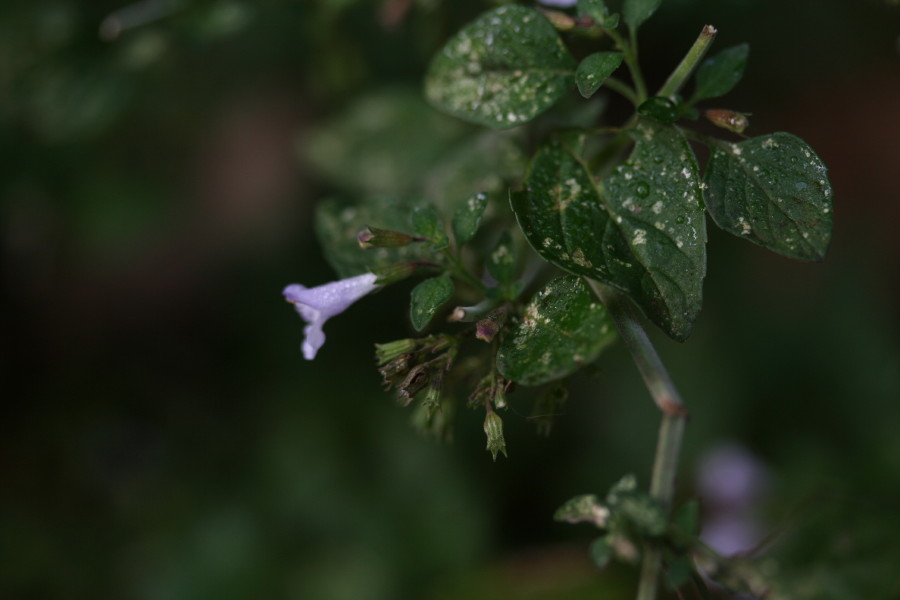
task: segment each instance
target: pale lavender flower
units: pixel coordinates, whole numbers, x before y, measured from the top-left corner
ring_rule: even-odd
[[[548,6],[561,7],[569,7],[574,6],[577,2],[577,0],[538,0],[540,4]]]
[[[750,551],[757,546],[763,537],[763,526],[756,509],[766,495],[769,487],[769,473],[765,465],[744,447],[731,443],[714,448],[701,462],[698,472],[698,487],[707,509],[701,536],[704,542],[722,555],[728,556]]]
[[[307,288],[298,284],[289,285],[283,291],[284,298],[292,304],[307,324],[304,330],[305,337],[302,347],[304,357],[308,360],[312,360],[325,341],[323,326],[328,319],[343,312],[352,304],[364,296],[380,287],[376,284],[377,276],[371,273],[361,275],[328,283],[314,288]]]

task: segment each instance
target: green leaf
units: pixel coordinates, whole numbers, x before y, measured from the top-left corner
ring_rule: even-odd
[[[424,171],[432,167],[465,132],[465,127],[457,121],[432,109],[415,90],[389,89],[364,96],[334,118],[301,139],[301,151],[321,175],[340,188],[358,193],[407,195],[417,192]]]
[[[575,61],[566,49],[553,26],[536,10],[510,4],[487,12],[461,30],[433,59],[425,79],[425,96],[439,109],[463,119],[497,129],[514,127],[529,121],[553,105],[567,90],[572,82]]]
[[[587,15],[594,21],[597,26],[607,29],[616,29],[619,19],[618,13],[610,15],[608,9],[603,0],[578,0],[577,9],[579,15]]]
[[[694,568],[693,561],[690,557],[684,556],[677,556],[667,562],[666,569],[666,574],[669,586],[673,589],[677,589],[690,581],[694,573]]]
[[[620,65],[623,59],[623,54],[619,52],[607,51],[592,54],[583,59],[577,68],[575,76],[577,86],[582,96],[589,98],[600,88],[602,84]]]
[[[411,214],[410,221],[414,233],[419,236],[429,240],[434,250],[441,250],[449,246],[449,242],[448,237],[444,231],[440,216],[434,208],[428,205],[415,208]]]
[[[631,30],[637,30],[643,22],[647,20],[657,9],[660,5],[662,0],[625,0],[622,10],[624,20]]]
[[[572,498],[564,503],[554,514],[554,520],[572,523],[588,522],[593,524],[600,528],[605,527],[609,514],[609,510],[602,504],[594,494],[584,494]]]
[[[638,107],[638,113],[664,124],[671,124],[678,120],[679,116],[678,108],[674,102],[668,98],[657,96],[648,99]]]
[[[514,242],[509,232],[504,230],[494,249],[490,254],[486,263],[487,270],[494,279],[503,286],[512,282],[515,277],[517,269],[518,258]]]
[[[458,248],[473,238],[479,227],[488,201],[487,195],[483,193],[479,193],[470,197],[466,203],[458,208],[454,215],[452,223],[454,238]]]
[[[690,500],[679,507],[675,512],[672,519],[673,524],[680,535],[685,538],[696,538],[700,530],[699,505],[696,500]]]
[[[704,61],[698,69],[696,75],[696,86],[690,103],[692,104],[701,100],[723,96],[733,89],[742,78],[747,63],[749,52],[749,44],[743,43],[727,49]]]
[[[724,230],[786,256],[804,260],[823,260],[830,239],[832,227],[832,190],[825,164],[804,141],[789,133],[779,132],[712,149],[705,176],[705,198],[708,211],[718,226]]]
[[[607,502],[614,504],[618,502],[622,497],[633,494],[637,492],[637,477],[633,474],[628,474],[623,476],[615,483],[611,487],[607,494]]]
[[[424,260],[433,254],[432,249],[423,244],[413,244],[398,248],[377,248],[365,250],[360,248],[357,238],[359,232],[369,226],[401,231],[409,231],[410,214],[418,204],[414,202],[388,197],[371,197],[357,203],[352,203],[336,199],[329,199],[319,204],[316,213],[316,233],[326,259],[340,277],[344,278],[395,264],[399,262]]]
[[[613,547],[611,541],[608,537],[604,536],[596,539],[590,546],[590,552],[591,560],[598,569],[603,569],[609,564],[614,554]]]
[[[633,133],[636,144],[631,156],[603,182],[595,182],[585,164],[557,142],[539,148],[529,168],[522,192],[511,192],[511,204],[529,243],[544,259],[574,274],[586,276],[615,286],[630,295],[652,320],[674,339],[683,340],[688,337],[701,306],[702,282],[706,268],[706,233],[696,161],[688,143],[677,129],[642,119]]]
[[[411,299],[410,315],[413,326],[418,332],[426,327],[440,307],[452,298],[454,291],[454,285],[448,273],[422,281],[412,290]]]
[[[660,502],[641,491],[622,495],[615,504],[611,506],[614,512],[628,521],[639,535],[649,537],[657,537],[665,533],[667,525],[666,517]]]
[[[452,215],[465,204],[472,195],[478,193],[506,193],[510,182],[519,180],[528,160],[519,146],[514,132],[481,131],[476,135],[472,136],[455,145],[424,178],[425,196],[446,215]]]
[[[596,300],[586,285],[579,277],[563,276],[553,280],[534,296],[526,307],[521,321],[503,339],[497,355],[497,368],[504,377],[524,385],[536,385],[562,378],[593,361],[615,336],[605,307]]]

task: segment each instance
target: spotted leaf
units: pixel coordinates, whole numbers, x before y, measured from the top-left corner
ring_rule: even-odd
[[[576,62],[566,49],[554,28],[541,13],[526,7],[511,5],[489,11],[457,33],[434,58],[426,75],[425,92],[430,102],[443,111],[469,121],[497,129],[504,129],[521,125],[551,107],[572,86]]]
[[[526,307],[521,320],[504,338],[497,355],[497,367],[504,377],[524,385],[538,385],[564,377],[595,360],[599,354],[614,338],[615,334],[606,310],[579,277],[567,275],[553,280],[534,296]]]
[[[705,197],[707,208],[717,225],[726,231],[786,256],[804,260],[822,260],[830,240],[832,227],[832,190],[825,164],[804,141],[789,133],[780,132],[754,138],[735,144],[727,144],[713,149],[705,174]]]
[[[544,259],[572,273],[589,277],[615,286],[630,295],[652,320],[674,339],[683,340],[688,337],[701,307],[702,283],[706,268],[706,235],[697,164],[690,146],[679,131],[673,127],[642,119],[632,132],[636,143],[631,156],[604,181],[596,181],[583,161],[560,143],[551,143],[540,148],[529,168],[522,191],[511,192],[511,204],[529,243]]]

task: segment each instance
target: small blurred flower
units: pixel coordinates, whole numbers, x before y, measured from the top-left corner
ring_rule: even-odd
[[[750,551],[758,545],[763,537],[763,527],[758,515],[758,505],[765,496],[769,487],[769,474],[765,465],[742,446],[735,444],[726,444],[713,449],[701,462],[698,471],[698,488],[708,510],[704,520],[701,537],[705,543],[724,556],[730,556]]]
[[[574,6],[577,2],[577,0],[539,0],[540,4],[548,6],[561,7],[569,7]]]
[[[698,472],[698,484],[700,492],[705,501],[711,504],[716,510],[735,511],[754,507],[767,492],[769,484],[769,475],[766,466],[744,447],[733,443],[727,443],[712,449],[701,461]]]
[[[308,360],[312,360],[325,341],[325,337],[322,327],[328,319],[343,312],[352,304],[364,296],[380,287],[376,282],[377,275],[370,273],[332,282],[313,288],[307,288],[298,284],[289,285],[283,291],[284,298],[292,304],[307,324],[304,330],[305,337],[302,347],[304,357]]]

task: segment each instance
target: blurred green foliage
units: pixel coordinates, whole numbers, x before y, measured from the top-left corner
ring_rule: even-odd
[[[312,201],[324,195],[353,192],[353,172],[339,185],[316,158],[347,141],[320,137],[330,124],[348,124],[361,97],[418,89],[429,57],[448,36],[493,2],[305,0],[159,2],[160,15],[111,38],[108,18],[127,5],[108,1],[16,0],[0,5],[0,191],[3,231],[2,372],[8,407],[0,426],[0,596],[12,598],[223,598],[382,599],[631,597],[634,574],[622,568],[596,576],[589,565],[590,533],[551,521],[559,502],[585,490],[603,490],[627,471],[646,481],[658,418],[622,348],[617,346],[572,393],[549,438],[536,437],[527,399],[513,393],[503,430],[512,455],[493,464],[484,453],[479,423],[462,422],[452,446],[421,440],[378,385],[369,344],[394,339],[404,326],[408,289],[385,290],[328,325],[329,342],[312,365],[300,355],[301,325],[278,293],[291,280],[311,285],[334,278],[312,238]],[[829,164],[835,187],[835,237],[825,264],[811,266],[768,255],[712,231],[704,314],[687,345],[655,338],[692,411],[679,495],[691,496],[696,461],[718,442],[735,439],[761,457],[775,477],[762,510],[777,536],[769,554],[779,598],[896,598],[900,493],[900,345],[895,157],[900,155],[895,10],[880,1],[804,0],[785,7],[734,0],[667,0],[642,39],[649,81],[661,81],[704,22],[720,28],[720,48],[747,40],[753,47],[746,80],[728,108],[753,111],[753,135],[784,128],[804,136]],[[416,151],[416,136],[434,119],[450,139],[463,126],[417,106],[416,128],[365,133],[375,154],[413,157],[382,183],[407,190],[432,155]],[[479,146],[443,156],[424,184],[434,201],[486,152]],[[477,144],[505,144],[494,136]]]

